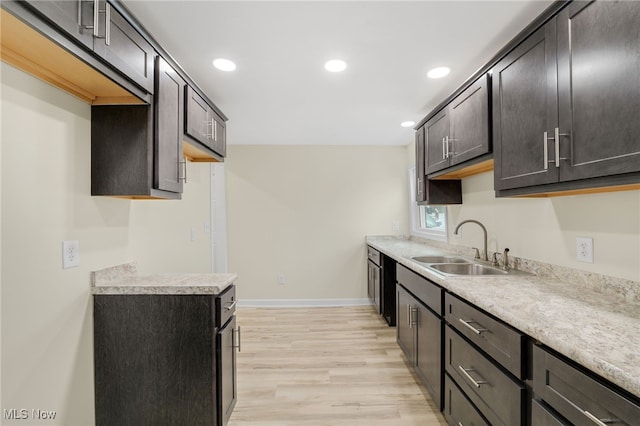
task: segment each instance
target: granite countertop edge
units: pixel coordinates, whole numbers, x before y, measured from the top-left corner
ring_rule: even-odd
[[[205,294],[216,295],[221,293],[237,279],[237,274],[233,273],[164,273],[144,275],[138,274],[135,262],[134,261],[91,272],[91,294],[96,295],[128,295],[143,294],[172,295]]]
[[[622,303],[613,297],[575,286],[558,280],[530,275],[491,276],[473,277],[445,277],[410,259],[414,256],[449,254],[446,250],[410,240],[405,237],[367,236],[366,243],[406,267],[495,316],[536,340],[573,360],[634,395],[640,397],[640,339],[640,304]]]

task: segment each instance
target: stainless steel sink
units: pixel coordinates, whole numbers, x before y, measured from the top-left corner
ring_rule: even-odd
[[[478,264],[468,263],[441,263],[439,264],[432,264],[428,267],[442,273],[456,275],[505,275],[510,272],[499,269]]]
[[[459,257],[451,256],[420,256],[416,257],[411,258],[416,261],[421,263],[432,264],[444,264],[442,263],[451,264],[467,264],[470,262],[467,260]]]

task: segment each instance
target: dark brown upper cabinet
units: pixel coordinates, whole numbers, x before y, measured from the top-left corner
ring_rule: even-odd
[[[222,157],[226,156],[226,130],[225,121],[215,112],[214,108],[197,93],[193,88],[187,87],[186,94],[185,132],[190,139],[207,147]]]
[[[153,69],[155,53],[153,48],[117,9],[109,1],[101,0],[97,2],[98,11],[94,10],[95,2],[82,0],[74,1],[63,0],[61,1],[27,1],[28,5],[43,15],[56,26],[91,50],[119,72],[148,93],[153,93],[154,85],[154,73]]]
[[[417,204],[422,205],[437,205],[462,204],[461,180],[456,179],[446,179],[430,180],[425,174],[425,141],[426,125],[416,130],[416,177],[416,193],[415,195]]]
[[[415,179],[416,189],[415,198],[418,203],[424,202],[426,198],[425,195],[425,164],[424,160],[425,152],[425,139],[424,135],[425,131],[424,127],[420,127],[415,134],[415,148],[416,162]]]
[[[183,182],[186,178],[186,161],[183,157],[183,138],[184,94],[186,83],[179,75],[164,59],[157,57],[156,64],[156,82],[153,106],[139,105],[92,106],[92,186],[92,195],[100,195],[133,198],[180,199],[183,188]]]
[[[490,81],[489,74],[484,74],[456,97],[444,108],[425,123],[425,142],[426,148],[425,159],[427,175],[431,175],[453,166],[475,159],[491,152],[491,148],[489,128],[489,89]]]
[[[186,161],[183,156],[184,122],[182,118],[184,114],[184,95],[186,83],[172,67],[164,59],[157,57],[156,70],[154,105],[155,109],[154,132],[154,187],[158,189],[177,193],[181,193],[183,189],[183,182],[186,178]]]
[[[493,70],[493,118],[495,169],[495,188],[497,196],[547,194],[559,191],[574,193],[600,187],[636,188],[640,179],[640,121],[637,116],[640,105],[640,42],[640,2],[572,2],[496,64]]]

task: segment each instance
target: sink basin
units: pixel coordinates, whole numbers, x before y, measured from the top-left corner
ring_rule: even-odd
[[[504,275],[509,273],[506,271],[478,264],[464,263],[443,263],[441,264],[433,264],[429,266],[432,269],[446,274],[459,275]]]
[[[412,259],[418,262],[430,264],[446,263],[447,264],[468,264],[469,262],[465,259],[453,256],[420,256],[418,257],[412,257]]]

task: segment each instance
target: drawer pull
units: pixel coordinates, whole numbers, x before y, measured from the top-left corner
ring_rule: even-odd
[[[478,388],[483,384],[487,384],[488,382],[484,380],[476,380],[468,373],[471,371],[476,371],[473,369],[466,369],[463,367],[459,365],[458,367],[459,369],[463,374],[474,386]]]
[[[585,416],[595,424],[601,426],[607,426],[607,424],[618,423],[618,420],[614,419],[600,419],[595,416],[588,411],[584,410],[583,413]]]
[[[477,328],[472,326],[471,323],[475,323],[478,324],[478,323],[472,320],[467,321],[460,318],[459,321],[460,322],[468,328],[475,333],[479,335],[484,332],[490,330],[483,328]]]
[[[237,302],[237,300],[227,305],[225,305],[224,309],[227,311],[231,310],[236,306]]]

